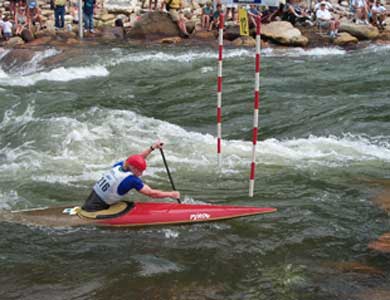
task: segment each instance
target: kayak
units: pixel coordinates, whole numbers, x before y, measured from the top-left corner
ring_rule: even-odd
[[[234,218],[261,214],[275,212],[276,208],[266,208],[239,206],[208,205],[206,204],[190,204],[168,203],[134,203],[133,207],[125,214],[112,218],[97,219],[97,224],[109,226],[138,226],[161,225],[175,224],[207,222]]]
[[[75,214],[70,215],[62,213],[70,208],[60,207],[44,208],[25,211],[17,211],[10,214],[6,217],[6,221],[19,223],[53,227],[90,225],[116,227],[135,227],[159,225],[189,224],[216,221],[262,214],[275,212],[278,209],[267,207],[233,206],[219,205],[197,204],[162,203],[126,202],[126,206],[123,210],[112,215],[99,215],[92,217],[85,217],[89,213],[84,214],[80,213],[80,208],[73,208],[79,211]]]

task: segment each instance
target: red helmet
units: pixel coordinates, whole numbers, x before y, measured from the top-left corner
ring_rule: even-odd
[[[130,165],[136,168],[141,171],[143,171],[146,169],[147,165],[145,160],[143,156],[139,155],[132,155],[127,158],[126,163],[128,165]]]

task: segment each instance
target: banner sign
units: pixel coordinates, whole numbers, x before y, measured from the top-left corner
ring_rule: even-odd
[[[233,3],[238,4],[253,4],[257,5],[266,6],[278,7],[279,5],[279,0],[233,0]]]
[[[240,27],[240,35],[243,36],[249,36],[249,31],[248,16],[247,12],[245,8],[240,7],[238,12]]]

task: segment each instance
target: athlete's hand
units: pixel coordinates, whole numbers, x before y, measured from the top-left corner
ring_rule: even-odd
[[[158,140],[152,145],[153,149],[159,149],[163,148],[164,143],[163,143],[159,140]]]
[[[176,191],[172,191],[174,192],[171,192],[171,198],[176,199],[180,199],[180,192]]]

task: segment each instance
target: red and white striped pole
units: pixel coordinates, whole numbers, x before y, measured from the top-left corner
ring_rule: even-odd
[[[223,42],[224,20],[224,14],[220,14],[219,35],[219,45],[218,66],[217,89],[217,148],[218,166],[221,167],[221,155],[222,147],[221,143],[222,131],[222,106],[221,108],[222,102],[222,73],[223,51]]]
[[[260,57],[261,43],[261,16],[256,16],[256,50],[255,73],[255,78],[254,101],[254,108],[253,131],[253,137],[252,158],[250,176],[249,193],[249,197],[253,197],[254,191],[255,170],[256,166],[255,159],[256,161],[256,147],[258,135],[258,127],[259,121],[258,123],[259,111],[259,98],[260,76],[260,61],[261,55]]]

